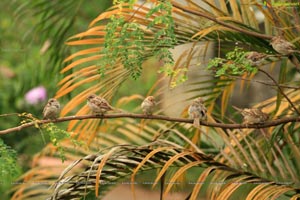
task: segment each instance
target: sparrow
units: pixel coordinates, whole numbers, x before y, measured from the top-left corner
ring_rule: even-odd
[[[250,51],[252,52],[247,52],[245,56],[246,59],[249,60],[250,64],[253,66],[258,66],[263,63],[264,59],[268,57],[269,55],[262,53],[261,53],[254,51]]]
[[[142,110],[145,115],[152,115],[154,109],[157,103],[155,100],[154,96],[149,96],[145,98],[141,105]]]
[[[54,98],[50,98],[52,99],[49,99],[43,110],[43,119],[57,119],[58,115],[60,111],[60,103]]]
[[[87,98],[87,105],[89,106],[93,113],[99,114],[102,115],[108,111],[113,110],[115,109],[105,100],[105,99],[94,94],[90,94]]]
[[[243,117],[243,124],[261,124],[265,122],[269,119],[269,115],[268,114],[263,112],[260,108],[247,108],[241,109],[234,106],[232,107],[234,108],[240,112],[242,112],[241,113]]]
[[[272,45],[273,49],[277,51],[279,53],[283,55],[289,55],[293,53],[300,53],[300,51],[296,50],[295,51],[296,47],[294,45],[286,40],[281,36],[276,36],[272,38],[270,44]]]
[[[200,120],[206,120],[207,116],[207,110],[204,104],[203,104],[204,102],[202,98],[200,97],[199,97],[195,99],[189,107],[188,110],[189,118],[194,119],[194,123],[192,124],[196,127],[199,127],[200,125]]]

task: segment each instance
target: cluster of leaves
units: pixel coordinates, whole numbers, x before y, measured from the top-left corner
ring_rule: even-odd
[[[44,125],[43,130],[45,130],[49,135],[51,143],[56,147],[57,147],[57,150],[62,161],[63,163],[66,159],[65,154],[65,149],[63,145],[61,143],[65,140],[67,139],[71,141],[74,145],[74,147],[82,145],[82,142],[79,141],[73,138],[72,137],[70,133],[62,129],[58,128],[55,124],[51,123]]]
[[[71,133],[62,129],[55,125],[56,124],[50,123],[46,124],[41,127],[40,127],[38,123],[37,123],[39,120],[35,118],[32,114],[28,113],[23,113],[18,116],[25,118],[21,121],[21,124],[24,124],[33,122],[35,123],[35,127],[40,130],[42,138],[46,145],[46,141],[45,136],[49,137],[51,144],[56,147],[59,153],[59,155],[62,161],[66,160],[65,155],[65,151],[64,146],[60,143],[63,141],[67,139],[71,141],[74,145],[75,146],[79,146],[83,143],[79,141],[73,138],[72,139]],[[44,130],[46,131],[47,135],[44,135]]]
[[[188,71],[188,69],[186,67],[175,69],[170,65],[165,65],[164,67],[159,69],[158,73],[162,73],[168,76],[172,77],[172,79],[170,83],[170,88],[174,88],[180,84],[183,83],[188,80],[188,78],[186,74]]]
[[[1,199],[8,199],[7,195],[8,195],[7,191],[10,189],[14,182],[17,177],[21,174],[21,170],[19,165],[17,161],[17,152],[9,146],[5,144],[3,140],[1,138],[0,141],[0,189]]]
[[[17,152],[9,146],[5,144],[3,140],[1,138],[0,141],[0,189],[1,199],[5,199],[5,198],[7,194],[7,190],[14,184],[12,184],[17,177],[21,174],[21,170],[17,162]]]
[[[160,14],[157,16],[149,23],[147,28],[149,29],[153,28],[158,25],[162,27],[154,33],[154,37],[151,43],[152,49],[152,51],[156,57],[157,57],[165,63],[168,64],[173,64],[174,62],[173,57],[170,51],[170,48],[173,48],[176,43],[177,45],[177,42],[175,34],[174,35],[175,25],[174,20],[172,16],[172,5],[169,1],[165,1],[165,2],[158,3],[156,6],[151,9],[150,10],[146,16],[147,19],[156,14],[156,12]]]
[[[123,17],[113,16],[111,18],[111,22],[107,24],[106,28],[105,43],[102,52],[105,56],[101,59],[100,64],[100,74],[104,75],[105,71],[112,68],[109,66],[114,66],[118,59],[121,59],[123,66],[131,72],[131,76],[135,79],[139,77],[141,74],[143,59],[144,45],[142,44],[144,36],[144,34],[142,30],[138,24],[133,22],[127,23]],[[119,35],[114,33],[119,32]]]
[[[106,33],[104,38],[105,40],[104,46],[101,52],[104,56],[100,59],[100,74],[103,76],[107,70],[111,69],[120,59],[125,68],[130,71],[132,78],[137,79],[141,74],[143,62],[151,55],[155,56],[166,64],[173,64],[174,62],[169,48],[173,48],[176,43],[176,38],[174,34],[174,22],[171,14],[172,6],[170,2],[162,2],[151,8],[145,17],[148,19],[154,16],[154,18],[147,26],[145,31],[143,25],[133,22],[129,22],[122,16],[118,14],[114,15],[110,18],[111,21],[106,26]],[[154,32],[154,39],[149,42],[145,39],[147,35],[146,31]],[[151,47],[151,54],[145,52],[146,48],[144,47]]]
[[[246,73],[250,74],[254,74],[258,71],[257,67],[251,65],[251,64],[248,59],[245,58],[247,52],[243,51],[244,50],[238,47],[235,47],[235,49],[226,53],[225,58],[216,57],[216,58],[210,60],[208,64],[207,68],[215,71],[215,76],[219,77],[222,76],[230,75],[234,76],[238,76],[242,75]]]
[[[0,184],[4,184],[4,182],[2,181],[6,180],[6,181],[12,178],[12,177],[16,177],[18,174],[17,159],[17,155],[16,151],[12,149],[3,142],[4,141],[0,139],[0,181],[1,179]]]

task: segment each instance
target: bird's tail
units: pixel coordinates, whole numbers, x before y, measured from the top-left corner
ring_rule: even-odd
[[[199,128],[200,126],[200,118],[194,118],[193,125],[194,127]]]
[[[232,106],[233,108],[238,111],[241,112],[244,110],[233,105]]]

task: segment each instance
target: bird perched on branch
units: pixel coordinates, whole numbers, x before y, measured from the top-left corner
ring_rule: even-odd
[[[87,98],[87,104],[92,111],[93,113],[102,115],[108,111],[113,110],[115,110],[105,99],[94,94],[90,94]]]
[[[60,103],[54,98],[50,98],[52,99],[49,99],[43,110],[43,119],[57,119],[58,115],[60,111]]]
[[[295,65],[297,70],[300,71],[300,63],[296,56],[292,54],[295,53],[300,53],[300,51],[295,49],[297,48],[291,43],[286,40],[281,36],[276,36],[272,38],[270,44],[272,45],[273,49],[277,51],[279,53],[283,55],[288,56],[289,60]]]
[[[273,49],[277,51],[279,53],[283,55],[289,55],[293,53],[300,53],[300,51],[298,50],[296,50],[296,48],[293,44],[286,40],[281,36],[276,36],[272,38],[270,44],[272,45]]]
[[[195,99],[189,107],[188,110],[189,118],[194,119],[194,123],[192,124],[196,127],[199,127],[200,125],[200,120],[206,120],[207,116],[207,110],[204,104],[203,98],[199,97]]]
[[[249,60],[251,65],[253,66],[257,66],[263,63],[264,59],[268,57],[269,57],[269,55],[262,53],[261,53],[254,51],[250,51],[252,52],[247,52],[245,56],[245,58]]]
[[[141,105],[142,110],[145,115],[152,115],[152,114],[157,103],[155,100],[154,96],[149,96],[145,98]]]
[[[243,124],[260,124],[265,122],[269,119],[269,115],[268,114],[263,112],[260,108],[247,108],[241,109],[234,106],[232,107],[234,108],[242,114],[243,118]]]

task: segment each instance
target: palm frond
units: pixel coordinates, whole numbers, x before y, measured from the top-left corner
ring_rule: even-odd
[[[49,59],[50,63],[56,66],[53,71],[57,73],[57,66],[61,63],[63,59],[67,54],[68,50],[62,46],[62,44],[66,38],[70,36],[71,28],[74,24],[75,17],[78,12],[77,5],[78,7],[81,3],[68,0],[61,3],[50,2],[42,0],[37,1],[31,1],[21,4],[17,10],[19,12],[16,12],[17,18],[22,18],[23,15],[27,15],[29,13],[39,19],[34,26],[30,33],[26,33],[27,37],[37,32],[41,34],[43,42],[47,42],[50,44],[46,51],[50,51],[50,55]]]
[[[193,186],[191,196],[194,200],[198,196],[202,185],[213,175],[215,181],[220,181],[224,183],[218,188],[211,188],[218,197],[227,199],[232,196],[235,192],[241,188],[245,189],[243,184],[250,184],[250,187],[246,189],[250,191],[249,196],[256,195],[265,200],[270,197],[289,196],[298,195],[294,187],[277,182],[271,181],[265,178],[260,177],[248,172],[243,172],[216,161],[214,159],[203,154],[194,152],[168,145],[164,145],[162,140],[147,147],[137,147],[129,145],[125,145],[117,146],[100,154],[87,156],[75,162],[63,171],[55,187],[55,191],[50,199],[66,199],[71,198],[78,199],[92,191],[96,191],[96,196],[104,193],[111,182],[119,181],[131,175],[131,180],[134,184],[134,177],[137,172],[141,173],[153,169],[160,169],[160,172],[154,181],[154,185],[170,167],[177,169],[175,174],[167,181],[173,183],[177,181],[179,176],[193,167],[196,168],[205,168]],[[89,162],[89,167],[74,175],[67,176],[69,172],[76,169],[79,164],[84,161]],[[267,188],[271,191],[267,197],[260,193],[261,190]],[[164,192],[165,197],[173,185],[169,184]],[[255,183],[264,183],[265,187],[258,189]],[[216,175],[220,172],[223,176]]]

